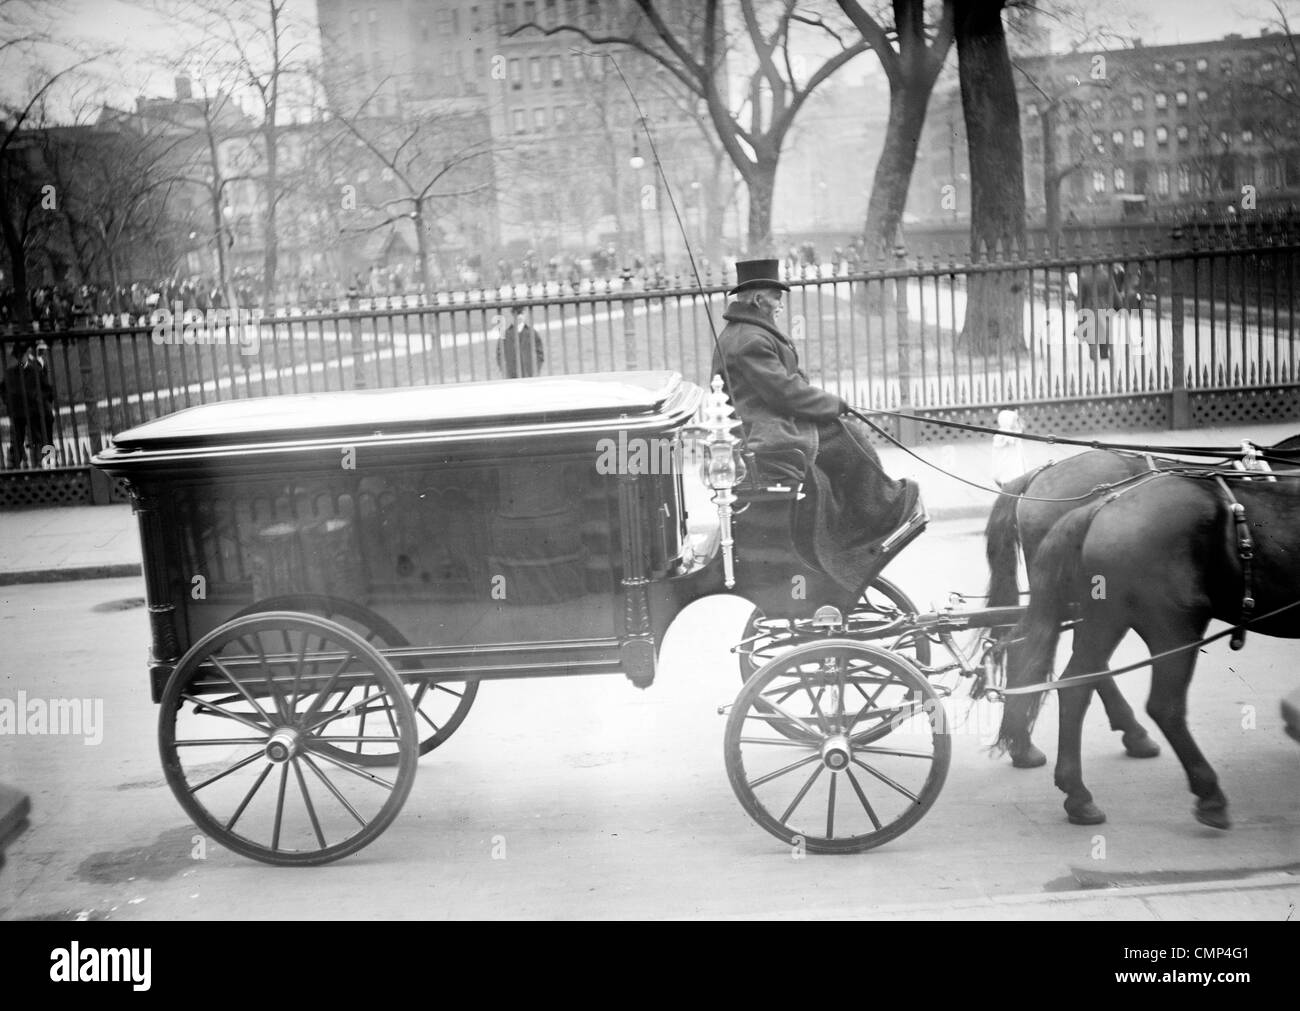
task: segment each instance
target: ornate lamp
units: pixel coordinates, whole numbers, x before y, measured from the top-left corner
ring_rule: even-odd
[[[735,584],[734,561],[734,542],[731,525],[733,504],[738,500],[731,490],[746,478],[746,465],[737,450],[742,441],[731,432],[741,426],[725,393],[721,376],[715,375],[711,383],[711,390],[693,423],[683,430],[684,448],[690,460],[699,459],[701,479],[714,491],[712,499],[718,510],[723,557],[725,586],[731,589]]]

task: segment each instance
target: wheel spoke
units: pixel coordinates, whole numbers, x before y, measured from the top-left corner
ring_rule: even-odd
[[[390,790],[394,789],[394,784],[361,768],[346,762],[324,751],[313,748],[308,748],[319,758],[323,759],[359,777]]]
[[[762,785],[790,772],[794,771],[812,762],[820,760],[820,754],[814,750],[812,754],[798,761],[753,780],[748,781],[748,785],[752,789]]]
[[[290,722],[273,680],[270,667],[263,648],[260,636],[254,636],[259,663],[264,673],[264,679],[278,715],[282,723]],[[247,654],[251,652],[243,636],[239,637],[236,641],[242,646]]]
[[[896,757],[917,758],[933,762],[934,756],[933,752],[902,749],[893,749],[853,745],[853,752],[858,753],[869,753]]]
[[[350,649],[338,667],[329,678],[326,685],[317,695],[302,718],[304,723],[314,718],[322,707],[326,698],[334,692],[336,683],[345,670],[355,658],[355,654]]]
[[[217,656],[213,655],[207,658],[218,670],[252,706],[269,726],[275,725],[267,714],[256,700],[247,690],[230,672]]]
[[[868,800],[860,784],[850,768],[846,768],[845,771],[854,790],[860,802],[871,821],[876,831],[878,831],[882,828],[882,824],[874,809]]]
[[[207,786],[245,767],[263,756],[264,752],[260,750],[238,762],[222,772],[215,775],[193,787],[189,791],[192,795]]]
[[[803,720],[789,713],[779,705],[769,699],[757,703],[760,705],[770,707],[786,720],[794,724],[815,739],[820,739],[824,734]]]
[[[792,800],[782,816],[778,820],[782,825],[786,825],[788,820],[821,774],[826,766],[819,764],[814,770],[812,774],[800,789]]]
[[[832,773],[829,782],[829,791],[827,811],[826,834],[827,839],[834,839],[834,813],[836,798],[836,791],[838,776]]]
[[[258,790],[269,774],[273,765],[268,761],[261,773],[225,826],[227,831],[231,831]]]
[[[852,761],[867,772],[909,799],[914,803],[918,803],[920,798],[888,776],[854,757]]]
[[[177,740],[173,742],[174,747],[256,745],[260,747],[265,744],[267,737],[260,738],[222,738]]]
[[[269,724],[264,725],[242,715],[228,710],[212,702],[207,701],[188,693],[181,693],[181,699],[192,702],[203,710],[203,714],[210,713],[215,713],[264,734],[264,737],[269,737],[271,728]]]
[[[300,756],[304,764],[306,764],[321,781],[335,798],[352,816],[363,828],[368,822],[357,812],[353,806],[315,764],[309,755]]]
[[[288,763],[281,765],[281,771],[272,836],[272,851],[278,851],[282,825],[282,819],[288,775]]]
[[[806,749],[812,746],[809,742],[805,742],[789,739],[740,737],[740,743],[744,744],[763,745]]]
[[[378,699],[388,699],[387,691],[379,687],[374,694],[365,696],[358,702],[345,708],[336,708],[323,717],[308,725],[304,724],[300,728],[303,733],[315,735],[317,731],[338,719],[348,716],[356,715],[358,711],[364,712],[370,703]],[[391,708],[391,703],[385,703],[384,708]],[[346,700],[346,696],[340,702]],[[394,725],[394,732],[397,732]]]

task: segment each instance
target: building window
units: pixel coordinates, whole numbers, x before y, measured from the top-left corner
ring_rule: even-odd
[[[1240,181],[1242,185],[1247,185],[1254,186],[1256,183],[1256,163],[1252,160],[1242,160],[1240,167]]]
[[[1125,190],[1126,180],[1125,170],[1121,167],[1116,167],[1113,171],[1114,190],[1118,192]]]
[[[1124,138],[1124,131],[1117,129],[1112,132],[1111,139],[1113,147],[1123,148]]]
[[[536,5],[535,0],[525,0],[522,6],[523,14],[524,23],[535,23],[536,19]]]
[[[1198,127],[1198,142],[1203,145],[1208,144],[1210,137],[1210,127],[1206,124],[1200,124]]]
[[[580,53],[573,53],[571,59],[571,72],[573,80],[580,81],[584,79],[584,61],[585,57]]]
[[[516,27],[516,6],[514,2],[507,2],[503,4],[503,13],[502,15],[503,27],[508,30]]]
[[[554,106],[553,119],[554,125],[558,128],[563,127],[567,120],[567,111],[565,106]]]
[[[1106,176],[1104,171],[1097,170],[1093,172],[1093,179],[1092,184],[1094,193],[1104,193],[1106,188]]]
[[[1198,192],[1202,194],[1209,194],[1211,191],[1211,175],[1208,168],[1202,168],[1199,173],[1198,184]]]
[[[541,57],[531,57],[529,60],[529,73],[530,83],[534,86],[540,86],[542,83],[542,61]]]
[[[1233,64],[1231,59],[1223,59],[1219,66],[1220,74],[1226,77],[1231,77],[1233,70]]]
[[[1132,144],[1134,148],[1145,148],[1145,131],[1141,128],[1134,128],[1132,132]]]
[[[522,86],[522,63],[520,59],[516,58],[509,59],[509,75],[512,90],[521,90]]]
[[[1195,65],[1198,72],[1205,72],[1208,68],[1208,60],[1205,58],[1198,58]]]
[[[1185,108],[1188,103],[1188,95],[1186,91],[1181,90],[1176,92],[1175,96],[1176,106],[1180,108]]]
[[[470,29],[472,33],[478,33],[481,29],[480,9],[477,5],[470,8]]]
[[[1165,64],[1161,61],[1155,61],[1152,65],[1153,73],[1160,74],[1165,71]]]
[[[1182,60],[1176,60],[1174,63],[1174,72],[1178,74],[1184,74],[1186,71],[1186,63]]]
[[[523,134],[526,130],[526,122],[524,109],[517,109],[513,111],[513,126],[515,134]]]
[[[1205,89],[1198,89],[1196,96],[1199,103],[1205,103],[1208,99],[1208,91]]]
[[[543,108],[535,108],[533,111],[533,126],[536,131],[543,131],[546,127],[546,110]]]
[[[544,7],[544,23],[545,27],[550,28],[556,24],[557,10],[556,0],[546,0]]]
[[[1157,144],[1162,146],[1167,144],[1169,136],[1167,128],[1164,126],[1158,126],[1155,131],[1155,136]]]
[[[374,8],[369,8],[367,15],[367,20],[372,25],[376,24],[378,20],[377,10]]]
[[[1105,150],[1104,137],[1099,133],[1093,133],[1091,137],[1092,148],[1098,153],[1104,154]]]
[[[1188,125],[1178,125],[1176,132],[1177,140],[1181,143],[1186,143],[1189,138],[1189,130]]]
[[[1144,98],[1140,95],[1135,95],[1131,97],[1130,105],[1133,112],[1140,112],[1144,111]]]
[[[1157,110],[1165,110],[1167,107],[1167,95],[1161,91],[1155,94],[1155,106]]]
[[[558,87],[563,84],[563,78],[562,59],[559,55],[554,55],[549,58],[550,72],[553,86]]]
[[[354,26],[360,24],[360,12],[354,8],[350,13],[350,21]]]
[[[1180,194],[1185,195],[1190,192],[1190,171],[1188,167],[1184,166],[1180,166],[1178,170],[1178,190]]]
[[[1254,137],[1253,130],[1249,129],[1243,129],[1241,136],[1242,138],[1242,142],[1248,144],[1253,143]]]
[[[481,79],[485,73],[485,61],[484,52],[480,47],[474,50],[473,61],[474,75]]]
[[[1276,188],[1282,186],[1282,165],[1279,159],[1270,159],[1265,164],[1265,177],[1266,185],[1271,188]]]
[[[1160,166],[1157,171],[1157,193],[1161,196],[1167,196],[1169,193],[1169,185],[1170,181],[1168,167]]]

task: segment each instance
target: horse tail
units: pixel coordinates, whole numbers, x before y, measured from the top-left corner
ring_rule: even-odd
[[[1004,484],[991,512],[985,528],[986,558],[990,572],[987,594],[988,606],[1016,606],[1019,602],[1019,589],[1017,572],[1019,535],[1017,513],[1019,499],[1039,471],[1035,470]]]
[[[1016,650],[1008,652],[1006,685],[1012,687],[1044,682],[1050,675],[1061,630],[1061,622],[1068,617],[1070,605],[1080,599],[1081,555],[1084,542],[1096,512],[1104,504],[1103,500],[1074,509],[1056,523],[1040,545],[1031,564],[1031,599],[1025,615],[1012,634],[1013,638],[1022,640]],[[1027,745],[1044,696],[1037,694],[1010,697],[1006,701],[995,749],[1018,751]]]

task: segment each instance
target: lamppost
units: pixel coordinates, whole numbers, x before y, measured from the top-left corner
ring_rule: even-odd
[[[652,172],[654,187],[654,209],[658,223],[660,263],[666,270],[666,243],[663,216],[659,173],[657,169]],[[634,132],[633,139],[633,153],[630,159],[630,166],[639,171],[646,165],[646,159],[640,155],[638,137]],[[641,223],[643,249],[649,244],[643,213]],[[644,196],[639,195],[639,205],[642,212],[644,211]],[[646,127],[645,117],[641,117],[642,130]]]
[[[632,154],[629,160],[630,167],[638,173],[636,181],[636,197],[638,212],[639,236],[640,255],[645,256],[647,249],[647,232],[645,218],[645,207],[640,174],[646,163],[639,151],[639,141],[635,131],[633,137]]]

